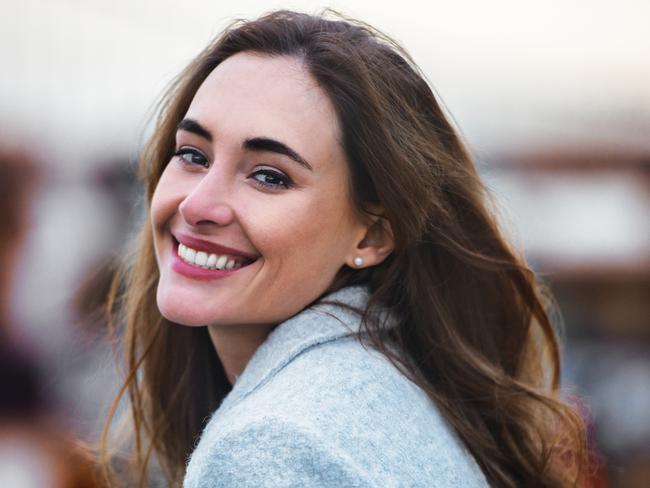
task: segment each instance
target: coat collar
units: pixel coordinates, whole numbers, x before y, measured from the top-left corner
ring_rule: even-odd
[[[324,297],[314,304],[276,327],[258,348],[235,383],[232,390],[224,399],[219,409],[222,412],[228,409],[274,375],[294,358],[307,348],[347,336],[358,334],[361,327],[361,315],[346,307],[363,311],[370,295],[365,287],[354,286],[341,289]],[[345,305],[327,304],[322,302],[335,302]]]

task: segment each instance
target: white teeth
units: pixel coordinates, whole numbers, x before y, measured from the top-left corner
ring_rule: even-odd
[[[189,264],[207,269],[215,269],[219,270],[228,269],[237,269],[242,267],[242,263],[235,260],[226,255],[209,254],[203,251],[197,251],[184,245],[179,242],[178,249],[178,253],[179,257]]]
[[[215,265],[217,269],[224,269],[225,266],[228,260],[228,256],[224,255],[221,255],[217,260],[216,265]]]
[[[196,265],[201,266],[205,266],[207,262],[208,257],[207,253],[200,251],[196,253],[196,256],[194,261]]]
[[[195,258],[197,253],[194,249],[188,248],[187,247],[184,258],[187,262],[194,264]]]

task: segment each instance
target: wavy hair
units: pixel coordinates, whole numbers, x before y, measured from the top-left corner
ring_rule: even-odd
[[[318,16],[279,10],[252,21],[240,21],[228,28],[187,67],[164,97],[155,131],[142,156],[140,168],[149,202],[164,168],[173,155],[175,130],[200,85],[223,60],[243,51],[298,58],[332,101],[341,127],[343,149],[350,169],[350,191],[354,203],[361,212],[383,207],[382,217],[389,222],[395,241],[395,252],[381,264],[364,270],[342,269],[330,289],[360,283],[369,287],[371,298],[362,323],[374,346],[429,395],[470,451],[493,486],[572,486],[578,482],[585,452],[583,424],[575,409],[561,400],[559,393],[560,357],[557,336],[548,316],[548,302],[530,269],[504,238],[490,209],[489,198],[471,158],[418,67],[398,44],[368,25],[328,13]],[[170,485],[181,483],[186,461],[208,418],[231,388],[205,328],[175,326],[162,317],[156,306],[157,267],[149,222],[145,222],[135,260],[115,282],[108,308],[122,310],[127,377],[106,424],[103,441],[106,452],[109,428],[121,396],[127,395],[135,434],[134,459],[140,485],[145,485],[152,454],[156,455]],[[397,322],[389,338],[381,334],[371,312],[376,305],[388,308]]]

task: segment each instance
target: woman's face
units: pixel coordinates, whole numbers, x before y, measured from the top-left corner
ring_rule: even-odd
[[[366,228],[352,206],[348,190],[348,170],[339,139],[339,127],[332,103],[298,60],[290,57],[270,57],[246,52],[235,55],[219,65],[199,88],[176,134],[176,153],[168,163],[157,186],[150,206],[156,256],[160,272],[157,300],[162,314],[171,321],[185,325],[228,324],[275,324],[295,314],[321,295],[328,288],[341,266],[352,264],[357,246],[364,236]]]

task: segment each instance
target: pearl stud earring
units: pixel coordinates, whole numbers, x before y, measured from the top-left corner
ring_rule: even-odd
[[[360,256],[358,256],[353,259],[354,264],[357,268],[362,266],[363,264],[363,260]]]

